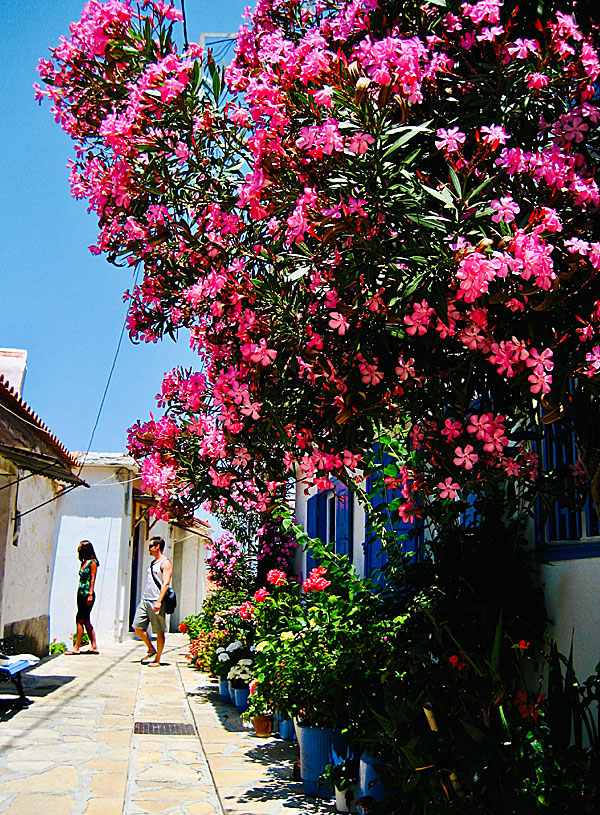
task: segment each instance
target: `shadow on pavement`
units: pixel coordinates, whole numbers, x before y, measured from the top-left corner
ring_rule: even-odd
[[[77,677],[69,675],[58,675],[30,676],[26,674],[23,677],[23,686],[26,696],[33,702],[37,699],[46,697],[53,692],[73,681]],[[17,713],[30,707],[22,705],[14,687],[9,681],[5,681],[0,684],[0,722],[9,721]]]

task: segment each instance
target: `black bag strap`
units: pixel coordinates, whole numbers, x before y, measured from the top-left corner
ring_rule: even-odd
[[[158,581],[155,575],[152,566],[152,562],[150,565],[150,570],[154,581],[159,589],[159,590],[162,589],[162,583]],[[166,558],[162,558],[161,561],[165,559]]]

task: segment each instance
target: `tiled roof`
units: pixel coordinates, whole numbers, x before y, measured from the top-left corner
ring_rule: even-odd
[[[40,436],[53,450],[56,454],[69,468],[77,468],[78,464],[77,460],[48,428],[31,408],[18,394],[5,378],[0,373],[0,401],[6,408],[20,419],[35,428]]]

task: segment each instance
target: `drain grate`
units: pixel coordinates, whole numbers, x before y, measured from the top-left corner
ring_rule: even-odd
[[[195,729],[192,724],[184,723],[162,722],[134,722],[134,733],[138,734],[153,735],[176,735],[195,736]]]

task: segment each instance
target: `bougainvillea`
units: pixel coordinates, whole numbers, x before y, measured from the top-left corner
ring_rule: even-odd
[[[187,328],[200,358],[200,372],[174,370],[165,376],[158,400],[166,415],[132,427],[129,444],[164,513],[188,512],[205,497],[265,509],[283,492],[290,473],[322,487],[355,477],[384,431],[406,438],[406,459],[389,478],[401,495],[395,510],[406,521],[502,480],[534,485],[539,463],[529,444],[543,421],[568,420],[578,429],[583,466],[596,489],[600,487],[594,425],[580,419],[596,406],[600,359],[598,132],[600,113],[595,94],[600,64],[594,43],[569,14],[558,12],[532,26],[500,0],[404,2],[400,0],[260,0],[239,34],[235,59],[223,74],[196,44],[179,54],[171,35],[178,13],[168,4],[147,0],[141,14],[126,1],[92,2],[40,70],[56,118],[78,144],[71,170],[72,191],[99,216],[100,232],[95,251],[142,271],[142,281],[128,292],[130,335],[149,342]]]

